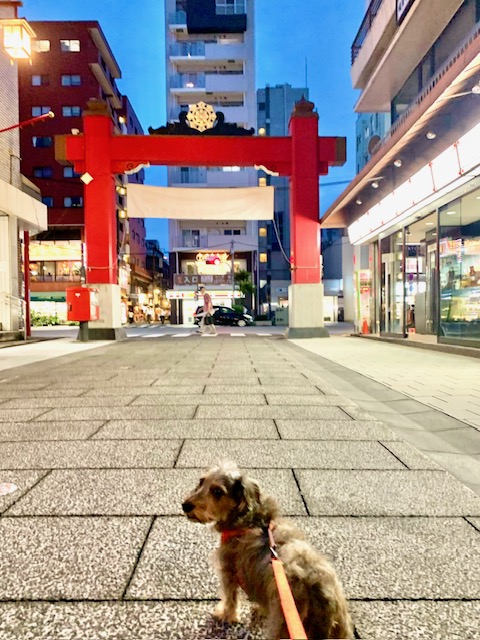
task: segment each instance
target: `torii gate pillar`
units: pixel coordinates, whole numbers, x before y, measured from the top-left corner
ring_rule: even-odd
[[[325,167],[320,159],[319,143],[323,140],[318,138],[318,114],[313,111],[314,104],[304,99],[296,103],[290,120],[289,127],[292,143],[292,168],[290,178],[290,227],[292,283],[289,287],[289,326],[285,334],[290,338],[327,337],[328,333],[324,327],[322,270],[321,265],[319,207],[319,174],[328,173],[328,163]]]

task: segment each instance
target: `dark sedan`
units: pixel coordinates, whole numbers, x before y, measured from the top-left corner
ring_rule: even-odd
[[[214,310],[213,317],[215,325],[222,325],[237,326],[241,327],[253,325],[253,319],[250,315],[237,312],[231,308],[219,306],[214,306]],[[201,318],[196,314],[201,314],[203,310],[201,306],[197,308],[194,319],[194,323],[198,325]]]

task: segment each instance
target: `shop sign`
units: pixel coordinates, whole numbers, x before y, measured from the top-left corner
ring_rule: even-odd
[[[194,300],[195,295],[196,291],[185,291],[171,290],[167,290],[166,293],[166,297],[170,300],[175,299],[179,299]]]
[[[179,274],[174,274],[174,285],[178,286],[197,285],[201,284],[208,285],[230,285],[232,282],[231,274],[197,274],[193,275]]]
[[[396,0],[396,10],[397,24],[400,24],[406,16],[408,12],[412,6],[415,0]]]
[[[72,241],[31,241],[29,250],[30,261],[82,261],[82,243],[78,240]]]

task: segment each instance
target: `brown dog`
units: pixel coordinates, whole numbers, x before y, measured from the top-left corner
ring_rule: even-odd
[[[354,632],[343,590],[333,568],[326,558],[319,554],[305,541],[302,533],[291,524],[277,518],[277,505],[271,497],[262,495],[256,482],[242,475],[234,464],[225,464],[211,470],[201,478],[197,487],[186,499],[182,506],[187,518],[200,523],[213,523],[216,530],[222,534],[222,540],[218,553],[222,591],[221,601],[214,614],[220,620],[230,622],[237,621],[238,587],[242,588],[260,613],[266,618],[266,637],[271,640],[289,637],[287,631],[272,570],[268,531],[269,526],[273,526],[273,534],[278,554],[283,563],[297,608],[309,639],[354,639]]]

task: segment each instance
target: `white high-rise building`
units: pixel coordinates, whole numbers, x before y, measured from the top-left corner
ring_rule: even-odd
[[[254,0],[165,0],[166,30],[166,53],[167,117],[170,122],[178,121],[180,112],[189,110],[189,106],[202,102],[211,105],[216,112],[223,112],[226,122],[247,128],[256,127],[255,67],[254,58]],[[169,220],[170,265],[173,276],[173,290],[169,292],[172,303],[172,323],[191,323],[197,304],[195,293],[201,281],[207,286],[215,304],[231,307],[233,300],[233,283],[232,260],[235,272],[242,270],[250,272],[253,283],[257,281],[258,245],[258,226],[256,221],[244,221],[198,220],[193,206],[191,220]],[[174,187],[200,188],[249,187],[257,185],[257,173],[253,168],[233,167],[185,167],[168,168],[168,185]],[[245,299],[245,305],[254,309],[255,300]]]

